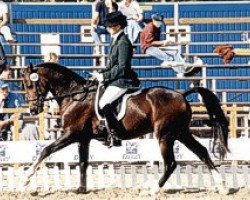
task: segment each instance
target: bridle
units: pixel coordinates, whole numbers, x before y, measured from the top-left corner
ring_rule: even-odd
[[[26,83],[27,87],[31,86],[31,84],[33,89],[32,89],[35,94],[36,98],[32,99],[28,99],[28,101],[35,101],[35,105],[38,109],[39,108],[43,107],[44,101],[45,103],[45,98],[43,94],[42,93],[41,88],[39,84],[39,80],[38,82],[39,77],[37,73],[33,71],[33,67],[31,66],[30,65],[31,73],[29,75],[29,81],[27,84]],[[35,80],[34,78],[35,76],[36,78]],[[33,75],[33,79],[32,78]]]
[[[34,70],[32,65],[30,65],[30,71],[31,71],[29,75],[29,85],[33,84],[33,91],[36,95],[36,98],[32,99],[28,99],[29,103],[31,101],[36,101],[34,105],[38,108],[42,108],[44,104],[44,102],[48,101],[62,99],[60,98],[70,97],[71,100],[76,101],[84,101],[86,98],[88,94],[88,93],[93,92],[97,90],[97,86],[95,81],[89,80],[88,81],[86,85],[81,88],[81,90],[71,91],[68,92],[61,95],[57,95],[52,97],[45,97],[41,89],[41,87],[39,81],[39,77],[38,73]],[[74,97],[78,94],[85,94],[80,98],[76,98]]]

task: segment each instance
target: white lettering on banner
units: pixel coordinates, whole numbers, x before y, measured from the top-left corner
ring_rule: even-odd
[[[138,155],[133,155],[125,154],[121,157],[125,160],[140,160],[141,156],[140,158],[140,155],[136,154]]]
[[[92,162],[98,161],[99,162],[108,161],[106,162],[113,161],[117,162],[122,161],[127,161],[131,162],[136,161],[162,161],[161,155],[157,141],[152,139],[144,139],[142,140],[139,139],[135,140],[123,141],[122,147],[118,147],[108,148],[104,146],[99,142],[94,140],[90,142],[90,151],[89,160]],[[35,161],[42,150],[46,146],[54,141],[7,141],[3,142],[0,142],[0,163],[30,163]],[[250,139],[229,139],[229,149],[232,151],[226,155],[226,160],[250,160],[250,154],[245,152],[250,152]],[[78,148],[77,144],[73,144],[49,156],[44,162],[78,162],[79,158],[78,152]],[[183,145],[177,141],[174,146],[174,151],[176,160],[181,161],[186,161],[199,160],[199,158],[195,155]],[[199,139],[198,141],[204,146],[206,147],[212,159],[216,160],[212,152],[212,148],[213,142],[211,139]]]
[[[2,158],[1,156],[0,161],[2,163],[10,162],[10,156],[6,157]]]

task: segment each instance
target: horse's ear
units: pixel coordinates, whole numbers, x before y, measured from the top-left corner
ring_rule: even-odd
[[[28,68],[30,69],[30,73],[32,73],[37,72],[37,68],[35,67],[34,66],[32,63],[30,63]]]
[[[32,72],[34,69],[34,67],[32,63],[30,63],[29,66],[30,71]]]

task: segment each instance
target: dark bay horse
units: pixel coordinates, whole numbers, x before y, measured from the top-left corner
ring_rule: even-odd
[[[185,98],[188,94],[199,93],[202,97],[210,118],[211,122],[218,124],[222,135],[218,137],[225,150],[228,151],[227,143],[228,137],[228,122],[220,106],[219,101],[215,95],[207,89],[203,88],[194,88],[182,94],[163,87],[152,87],[154,88],[143,89],[141,93],[130,98],[127,103],[127,110],[122,122],[126,130],[126,134],[119,136],[124,140],[128,140],[153,132],[158,141],[164,164],[164,172],[158,183],[159,188],[162,187],[173,172],[177,165],[174,155],[173,149],[174,141],[178,140],[181,142],[201,159],[208,167],[212,174],[217,173],[215,166],[210,158],[206,148],[196,141],[189,131],[189,126],[192,114],[190,105]],[[86,80],[69,69],[60,65],[52,63],[44,63],[34,67],[30,66],[23,70],[23,81],[29,103],[30,110],[32,114],[37,114],[43,111],[43,105],[46,100],[46,94],[50,91],[54,96],[60,107],[60,112],[62,119],[62,126],[64,133],[61,137],[43,149],[39,157],[29,169],[27,177],[27,185],[30,178],[35,172],[39,164],[47,157],[51,154],[75,142],[79,143],[80,186],[78,191],[86,193],[86,171],[88,164],[89,148],[90,140],[96,137],[95,133],[99,123],[94,109],[94,105],[97,87],[94,81]]]

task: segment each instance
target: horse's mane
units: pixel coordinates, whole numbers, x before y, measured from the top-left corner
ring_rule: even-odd
[[[76,73],[68,68],[59,64],[55,63],[46,62],[46,63],[39,64],[34,67],[41,68],[48,68],[66,76],[80,83],[85,84],[86,82],[86,80],[81,76]]]

